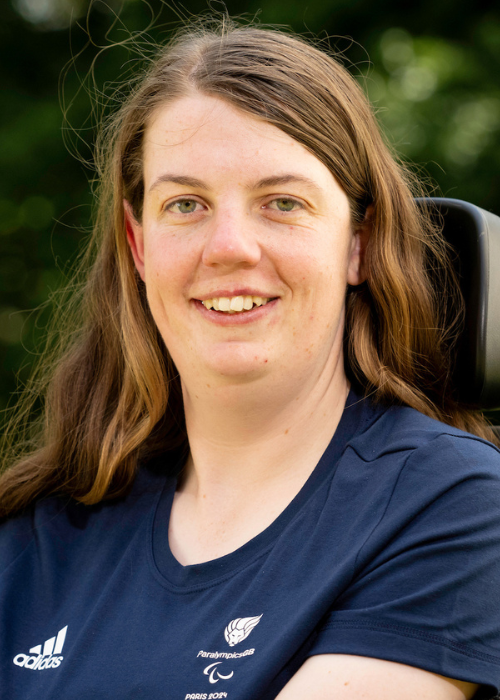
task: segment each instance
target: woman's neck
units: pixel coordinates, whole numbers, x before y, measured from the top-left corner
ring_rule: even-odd
[[[230,385],[208,386],[209,382],[204,382],[204,387],[184,387],[185,414],[191,452],[184,479],[186,485],[204,492],[216,488],[219,492],[222,483],[233,489],[250,488],[252,484],[263,486],[267,482],[282,478],[286,474],[309,472],[313,469],[331,439],[342,414],[349,387],[343,368],[343,359],[341,354],[333,366],[327,367],[316,377],[312,376],[301,382],[295,382],[289,377],[282,377],[280,381],[261,381]]]
[[[233,551],[261,532],[275,520],[302,488],[328,445],[342,415],[349,387],[340,357],[333,371],[306,382],[300,387],[289,380],[285,386],[269,386],[222,387],[210,387],[210,392],[184,387],[187,426],[191,452],[175,496],[169,524],[169,540],[172,553],[184,565],[199,563],[220,557]]]

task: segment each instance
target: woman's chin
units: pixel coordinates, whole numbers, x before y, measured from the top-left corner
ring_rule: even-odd
[[[249,360],[248,362],[228,361],[212,364],[210,368],[213,374],[218,375],[223,382],[225,378],[229,380],[252,381],[263,376],[268,370],[268,363],[267,359],[258,360],[254,359],[253,361]]]
[[[252,349],[239,346],[238,347],[219,349],[215,350],[206,360],[205,365],[207,373],[219,377],[223,382],[224,378],[246,381],[244,380],[252,381],[271,371],[272,366],[268,352],[264,352],[262,348]]]

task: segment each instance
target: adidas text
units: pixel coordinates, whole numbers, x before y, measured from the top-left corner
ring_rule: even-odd
[[[28,668],[32,670],[42,670],[50,668],[57,668],[63,659],[63,656],[45,656],[41,655],[35,656],[29,656],[25,654],[19,654],[13,659],[13,663],[21,667]]]

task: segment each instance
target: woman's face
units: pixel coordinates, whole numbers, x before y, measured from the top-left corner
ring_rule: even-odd
[[[145,283],[151,311],[184,383],[190,378],[247,383],[273,374],[285,382],[306,381],[336,367],[341,353],[346,284],[360,283],[363,232],[353,233],[348,199],[327,168],[299,143],[274,126],[246,114],[216,98],[195,94],[158,110],[144,137],[144,176],[145,192],[142,222],[136,222],[126,204],[129,241],[137,268]]]

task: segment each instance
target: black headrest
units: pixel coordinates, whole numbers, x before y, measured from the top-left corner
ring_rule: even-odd
[[[444,225],[443,232],[446,239],[457,252],[455,263],[466,305],[465,329],[459,345],[455,380],[461,399],[484,409],[500,408],[500,218],[472,204],[460,200],[444,198],[431,198],[428,203]]]

